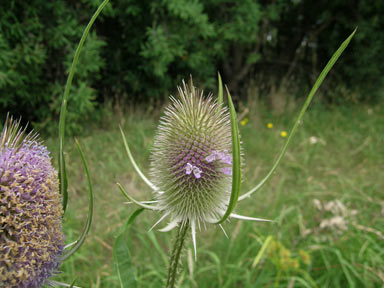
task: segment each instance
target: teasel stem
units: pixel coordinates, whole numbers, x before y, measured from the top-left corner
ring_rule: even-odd
[[[174,244],[170,260],[167,282],[166,288],[174,288],[178,274],[178,264],[179,266],[181,252],[184,245],[184,241],[190,226],[189,221],[182,225],[182,226],[178,231],[177,237]]]

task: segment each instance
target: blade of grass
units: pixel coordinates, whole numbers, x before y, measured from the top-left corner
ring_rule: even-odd
[[[273,174],[279,165],[287,150],[288,146],[296,132],[297,128],[301,121],[308,107],[311,102],[314,95],[331,69],[334,65],[342,53],[349,44],[357,29],[357,27],[352,33],[340,46],[337,51],[333,54],[331,58],[323,70],[320,74],[310,92],[305,102],[293,127],[290,132],[287,140],[278,158],[271,169],[268,173],[266,177],[256,186],[248,192],[243,195],[239,197],[239,201],[244,199],[252,194],[257,191],[264,186],[264,185],[269,179]]]
[[[348,270],[346,263],[347,263],[342,256],[340,252],[341,251],[331,249],[329,249],[335,253],[338,259],[349,285],[347,286],[352,287],[356,287],[354,282]]]
[[[70,286],[70,288],[76,287],[74,285],[77,279],[74,279]]]
[[[88,215],[86,223],[83,229],[82,233],[76,242],[70,250],[66,251],[62,257],[61,256],[61,261],[63,261],[67,259],[77,251],[82,245],[90,229],[92,223],[93,215],[93,193],[91,180],[87,164],[84,155],[80,146],[80,145],[76,138],[75,140],[82,162],[83,168],[85,171],[87,179],[88,184],[89,198],[89,202]]]
[[[117,237],[114,244],[113,253],[114,262],[117,272],[120,283],[120,288],[133,287],[137,287],[137,283],[136,274],[133,264],[131,260],[131,256],[130,251],[128,247],[128,241],[127,232],[129,227],[134,221],[144,210],[144,208],[140,208],[133,212],[132,214],[121,228]]]
[[[222,108],[223,102],[223,86],[221,76],[219,72],[218,73],[218,111]]]
[[[241,184],[241,170],[240,141],[236,112],[233,104],[232,99],[227,87],[226,87],[228,98],[228,102],[229,106],[231,123],[232,137],[232,157],[233,161],[232,166],[232,190],[229,203],[227,209],[225,213],[222,217],[216,224],[220,224],[224,222],[229,216],[235,207],[237,203],[239,195]]]
[[[69,91],[70,93],[71,86],[79,56],[81,52],[84,43],[94,22],[103,9],[107,4],[110,0],[104,0],[93,15],[91,19],[85,29],[76,50],[67,80],[64,92],[63,99],[60,112],[59,127],[59,153],[58,157],[59,161],[59,168],[58,172],[60,193],[61,193],[63,201],[63,209],[65,213],[67,205],[68,199],[68,191],[67,193],[68,184],[65,165],[64,152],[65,121],[66,117],[67,106]]]
[[[147,234],[150,240],[155,248],[161,256],[162,260],[164,263],[164,267],[168,267],[169,264],[168,257],[162,248],[155,235],[153,232],[154,231],[149,231]]]
[[[269,245],[270,241],[271,242],[273,238],[270,234],[264,242],[258,253],[253,262],[251,267],[254,268],[255,268],[260,261]]]

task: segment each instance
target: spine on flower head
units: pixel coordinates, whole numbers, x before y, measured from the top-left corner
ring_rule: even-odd
[[[55,273],[59,265],[59,259],[63,250],[64,238],[62,230],[62,209],[58,186],[57,171],[52,167],[50,155],[46,148],[39,142],[36,134],[25,135],[25,130],[20,129],[20,122],[7,118],[6,122],[0,137],[0,279],[1,287],[18,288],[33,288],[41,287],[47,279]]]

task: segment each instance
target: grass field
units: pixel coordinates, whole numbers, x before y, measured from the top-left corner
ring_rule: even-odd
[[[281,165],[269,183],[259,192],[239,203],[236,209],[237,214],[276,220],[272,223],[257,223],[232,220],[224,225],[230,239],[224,236],[219,227],[211,225],[197,234],[198,256],[196,262],[192,260],[192,242],[187,243],[183,258],[183,268],[178,287],[384,287],[384,176],[384,110],[381,106],[372,107],[362,106],[327,108],[313,106],[307,114]],[[117,276],[112,259],[112,247],[117,233],[124,220],[137,208],[126,204],[115,183],[119,182],[136,198],[146,200],[151,198],[150,190],[135,173],[126,156],[118,129],[119,120],[122,124],[135,158],[144,171],[148,172],[148,161],[158,116],[137,112],[127,112],[123,119],[112,121],[108,129],[89,131],[88,136],[78,138],[86,155],[93,181],[95,196],[95,216],[92,229],[83,247],[60,267],[63,272],[56,279],[70,284],[77,277],[76,285],[83,287],[119,287]],[[250,109],[248,124],[240,127],[245,155],[244,181],[242,187],[243,194],[265,176],[280,151],[285,140],[279,133],[284,130],[290,131],[296,112],[276,118],[263,110]],[[175,233],[147,232],[160,215],[155,212],[144,211],[137,220],[130,231],[132,258],[136,269],[139,287],[162,287],[166,277],[169,252]],[[85,221],[87,210],[87,194],[86,181],[73,140],[67,139],[66,158],[69,174],[69,207],[66,214],[64,228],[68,243],[76,239]],[[45,141],[56,156],[56,138]],[[266,128],[269,122],[273,123],[273,129]]]

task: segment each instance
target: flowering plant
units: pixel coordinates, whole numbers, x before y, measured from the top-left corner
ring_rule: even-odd
[[[170,217],[169,224],[158,231],[166,232],[178,227],[178,233],[171,256],[166,287],[174,287],[176,280],[180,255],[188,229],[190,229],[196,258],[196,230],[207,223],[219,225],[222,230],[226,234],[222,225],[228,218],[256,221],[271,221],[265,219],[243,216],[233,212],[238,201],[246,199],[261,188],[274,173],[282,159],[315,93],[330,70],[355,34],[356,29],[341,45],[324,68],[309,94],[290,133],[284,133],[287,140],[278,158],[264,179],[251,190],[240,196],[242,158],[240,138],[236,113],[230,94],[227,88],[228,104],[229,109],[223,106],[223,90],[221,78],[219,74],[219,91],[217,101],[210,94],[207,98],[193,85],[192,80],[189,86],[183,82],[183,87],[178,88],[179,98],[171,97],[171,104],[166,108],[157,130],[151,155],[150,180],[145,176],[136,163],[133,157],[122,129],[121,132],[128,157],[139,175],[153,191],[154,200],[141,202],[129,195],[119,183],[118,185],[121,191],[128,200],[144,209],[159,211],[162,215],[152,228],[156,226],[167,217]],[[117,256],[117,269],[121,269]],[[121,285],[124,286],[124,279],[120,277]],[[139,214],[135,212],[134,217]]]
[[[33,132],[25,135],[26,128],[22,129],[19,121],[15,121],[7,116],[0,138],[0,287],[19,288],[36,288],[46,285],[53,287],[74,287],[74,281],[71,285],[53,280],[49,278],[56,274],[61,263],[75,253],[82,245],[90,229],[93,213],[93,192],[87,165],[79,144],[76,142],[88,182],[89,194],[89,202],[88,217],[83,230],[78,240],[65,246],[62,228],[62,221],[67,205],[68,200],[66,171],[64,157],[64,140],[66,105],[76,65],[83,44],[93,23],[109,0],[105,0],[99,7],[88,24],[77,48],[65,89],[60,117],[59,130],[59,173],[53,168],[49,152],[39,139],[38,135]]]

